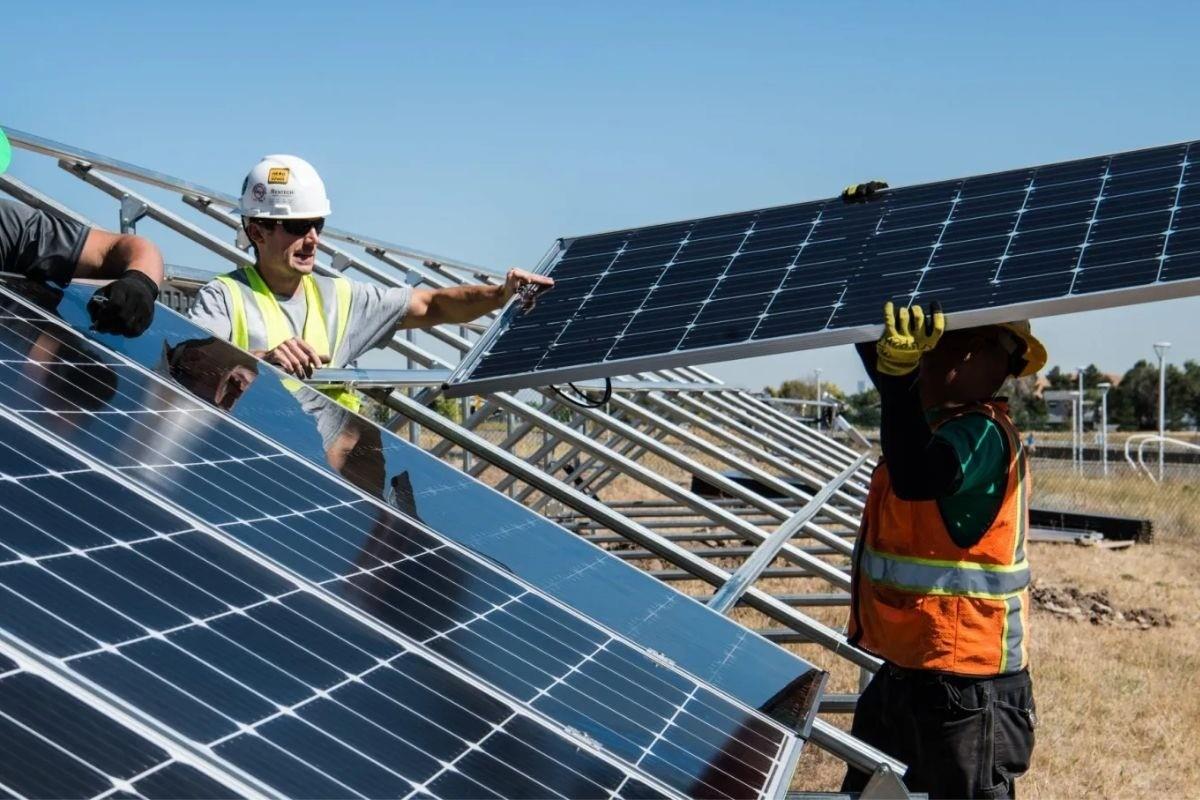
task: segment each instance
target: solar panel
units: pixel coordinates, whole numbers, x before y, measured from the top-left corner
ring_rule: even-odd
[[[882,302],[921,303],[940,300],[957,328],[1174,297],[1200,292],[1200,188],[1189,143],[889,190],[865,204],[845,204],[839,198],[560,240],[538,269],[555,278],[556,286],[527,313],[512,304],[451,376],[448,393],[459,395],[775,353],[864,340],[878,336]]]
[[[758,796],[780,789],[798,742],[784,727],[545,596],[533,587],[234,423],[219,412],[46,320],[31,319],[11,303],[0,325],[0,471],[0,508],[7,517],[0,566],[0,629],[148,715],[221,765],[285,794],[481,796],[680,795]]]
[[[399,509],[406,517],[425,524],[556,599],[665,658],[739,700],[805,733],[815,708],[823,673],[763,638],[747,634],[745,628],[670,589],[646,573],[609,554],[389,432],[368,425],[348,456],[343,473],[355,486]],[[324,470],[332,471],[323,441],[330,437],[327,419],[346,421],[355,418],[314,392],[302,405],[287,391],[272,370],[262,369],[229,411],[233,416]],[[246,357],[178,316],[160,309],[151,330],[136,339],[103,337],[104,344],[149,369],[164,369],[164,351],[201,342],[202,363],[222,373]],[[84,309],[88,291],[71,287],[56,310],[79,331],[87,331],[90,320]],[[175,379],[195,391],[218,384],[216,378],[189,376],[174,370]],[[110,439],[115,433],[103,425],[94,432]],[[405,485],[397,492],[400,477]]]

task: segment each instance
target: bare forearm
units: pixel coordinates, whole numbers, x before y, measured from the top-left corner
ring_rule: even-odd
[[[76,278],[115,279],[128,270],[142,272],[157,284],[161,284],[163,277],[163,264],[162,257],[157,247],[147,239],[137,236],[116,234],[93,228],[89,233],[79,257],[74,274]]]
[[[431,294],[423,324],[427,325],[465,323],[500,308],[505,302],[504,286],[500,285],[465,285],[439,289]]]
[[[101,268],[101,277],[118,277],[127,270],[140,271],[159,285],[163,279],[163,262],[161,254],[157,247],[147,239],[135,236],[122,236],[109,252]]]

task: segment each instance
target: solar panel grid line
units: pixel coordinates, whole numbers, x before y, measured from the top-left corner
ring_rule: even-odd
[[[162,753],[161,761],[152,767],[122,778],[87,760],[79,751],[66,748],[55,741],[50,744],[73,760],[84,764],[110,781],[113,786],[98,797],[118,792],[137,794],[137,783],[174,764],[182,764],[195,771],[210,783],[233,795],[249,798],[265,798],[271,796],[269,790],[250,777],[235,770],[219,770],[209,761],[175,738],[129,714],[120,702],[103,689],[93,691],[67,675],[31,648],[6,636],[0,636],[0,657],[15,665],[0,676],[0,681],[25,674],[37,680],[38,689],[59,699],[78,704],[72,706],[73,716],[53,723],[69,727],[102,718],[104,722],[112,725],[105,740],[96,742],[97,752],[107,744],[116,747],[112,739],[116,728],[127,731],[130,736],[147,743]],[[30,731],[40,739],[48,741],[45,732],[33,728],[27,721],[19,720],[0,701],[0,716]],[[33,764],[8,762],[8,766],[24,773],[32,771]],[[36,703],[29,690],[35,686],[25,685],[22,695]],[[22,796],[24,792],[11,792],[15,796]],[[198,780],[195,788],[200,788],[203,782]]]
[[[918,303],[940,298],[954,313],[952,325],[989,324],[1022,315],[1047,315],[1179,296],[1200,290],[1200,252],[1193,243],[1167,249],[1173,224],[1170,193],[1190,203],[1189,143],[890,190],[873,203],[847,207],[836,199],[657,226],[684,230],[721,221],[746,229],[765,215],[799,214],[837,209],[837,218],[822,219],[820,239],[807,241],[804,267],[844,282],[839,292],[816,292],[810,276],[782,309],[779,294],[774,292],[766,319],[754,295],[737,295],[738,302],[720,317],[731,325],[708,338],[691,337],[682,343],[663,333],[623,348],[630,337],[589,322],[585,336],[571,335],[570,302],[558,302],[555,315],[504,316],[487,344],[480,344],[451,377],[448,392],[452,396],[613,374],[635,368],[721,360],[718,355],[743,357],[866,339],[877,334],[875,303],[889,295]],[[594,254],[633,244],[657,228],[641,228],[564,240],[547,273],[590,274]],[[719,273],[698,276],[703,282],[730,275],[746,253],[739,252]],[[548,353],[541,326],[556,331],[550,338],[574,351]],[[772,292],[784,284],[771,275],[758,291]],[[790,275],[789,265],[777,262],[770,269]],[[808,296],[820,302],[794,304]],[[636,320],[622,328],[632,332]],[[619,302],[609,312],[625,309]]]
[[[1189,143],[1185,151],[1184,157],[1181,163],[1179,180],[1177,185],[1174,199],[1172,203],[1162,252],[1159,257],[1159,269],[1156,278],[1156,282],[1162,282],[1162,271],[1168,258],[1167,253],[1170,243],[1170,238],[1173,233],[1176,216],[1180,208],[1180,202],[1185,184],[1188,170],[1191,164],[1190,157],[1193,143]]]
[[[306,698],[301,705],[311,702],[318,697],[327,697],[329,693],[333,689],[325,689],[312,697]],[[257,727],[260,725],[266,724],[279,715],[273,714],[268,717],[260,720],[251,727]],[[226,739],[244,734],[247,726],[242,726],[242,728],[228,735]],[[221,740],[219,739],[211,743],[208,749],[210,753],[214,752],[215,748],[220,744]],[[235,613],[244,612],[245,608],[238,610],[232,610],[228,612],[224,612],[218,616],[224,616]],[[361,679],[361,676],[349,676],[342,682],[344,684],[357,679]],[[269,598],[253,605],[260,605],[277,601],[275,599]],[[168,631],[157,632],[156,636],[146,638],[152,638],[161,639]],[[10,419],[6,410],[0,408],[0,415],[6,419]],[[89,654],[85,652],[76,655],[72,657],[73,659],[86,657]],[[205,701],[201,700],[196,701],[203,705],[208,705]],[[103,651],[111,650],[111,647],[105,647],[100,649]],[[570,769],[568,765],[563,765],[563,769]],[[190,657],[194,657],[193,655],[184,651]],[[378,665],[371,668],[373,670],[378,668]],[[301,645],[297,645],[302,649],[306,649]],[[184,695],[190,693],[183,691]],[[344,787],[349,791],[349,787]],[[315,653],[311,654],[318,657]],[[290,710],[294,712],[294,708]],[[302,591],[298,589],[297,592]],[[122,644],[128,644],[128,643],[128,642]]]

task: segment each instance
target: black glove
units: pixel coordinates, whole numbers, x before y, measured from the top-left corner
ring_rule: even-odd
[[[102,333],[114,333],[132,337],[142,334],[152,322],[158,289],[154,281],[143,273],[133,270],[128,270],[115,280],[97,290],[88,302],[87,309],[92,319],[95,330]]]
[[[884,181],[867,181],[867,182],[851,185],[846,188],[841,195],[841,199],[846,203],[862,203],[872,199],[878,191],[888,188],[888,183]]]

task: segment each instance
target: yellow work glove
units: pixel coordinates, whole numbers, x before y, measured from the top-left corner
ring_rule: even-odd
[[[897,313],[889,300],[884,307],[884,319],[885,331],[877,343],[877,370],[884,374],[901,377],[915,370],[923,353],[933,349],[937,344],[945,330],[945,317],[938,302],[934,302],[930,307],[932,318],[928,322],[920,305],[910,308],[901,307]]]
[[[842,202],[850,204],[855,203],[863,203],[874,198],[875,194],[880,190],[887,189],[889,185],[886,181],[873,180],[862,183],[847,186],[841,195]]]

